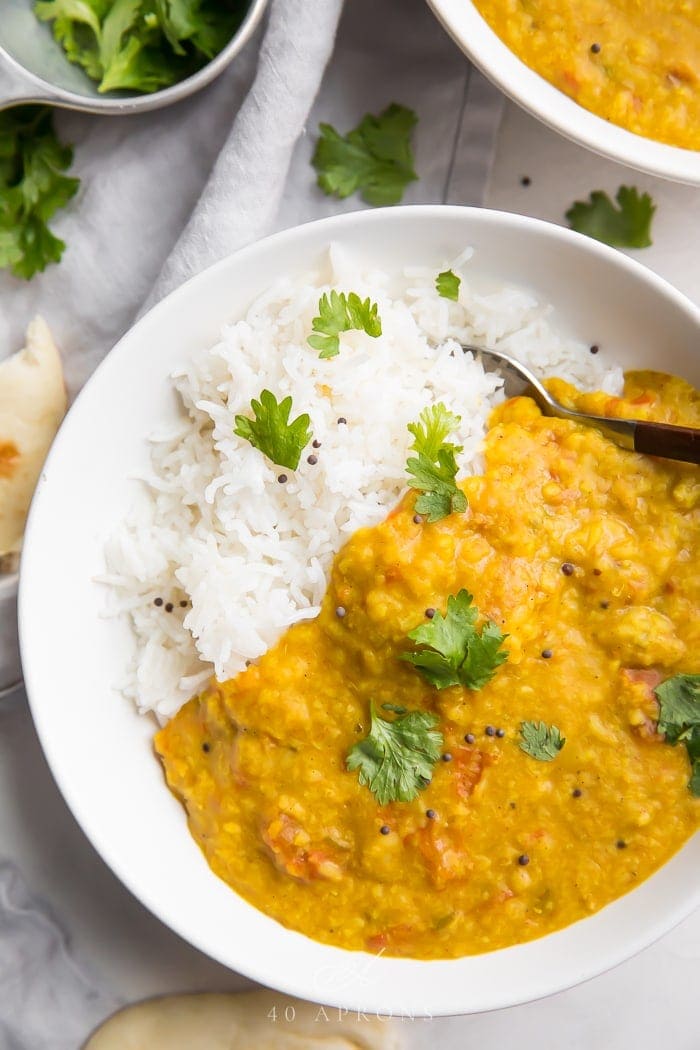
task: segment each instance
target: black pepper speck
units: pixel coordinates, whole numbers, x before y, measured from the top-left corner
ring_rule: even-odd
[[[158,597],[154,599],[154,603],[153,604],[157,607],[161,607],[164,603],[162,597]]]
[[[601,49],[601,45],[598,43],[594,43],[590,45],[590,50],[593,54],[597,54],[600,53]]]
[[[551,659],[553,655],[553,649],[547,648],[542,650],[541,655],[542,659]]]
[[[285,484],[288,480],[288,476],[283,473],[278,476],[277,481],[281,484]]]
[[[627,848],[627,842],[621,839],[616,842],[616,848],[621,850]]]
[[[185,608],[189,606],[189,601],[187,600],[181,600],[179,604],[181,608]]]
[[[173,603],[169,602],[164,607],[166,612],[169,613],[173,612],[174,608],[174,607]]]
[[[335,610],[336,616],[341,619],[346,616],[346,609],[342,606],[338,606]]]
[[[446,763],[451,761],[453,756],[450,752],[444,752],[441,757],[443,762],[447,762]]]
[[[312,443],[312,447],[316,449],[320,448],[322,444],[319,440],[315,439],[314,439]]]
[[[520,181],[522,186],[527,187],[531,185],[531,178],[528,176],[523,176]]]
[[[464,737],[465,742],[471,745],[475,743],[475,735],[472,733],[467,733]]]
[[[569,576],[573,575],[575,570],[573,564],[569,562],[566,562],[561,565],[561,570],[564,575]]]
[[[436,812],[434,809],[430,808],[431,809],[426,810],[426,817],[431,820],[435,819],[436,817]]]
[[[341,416],[337,420],[337,424],[340,425],[347,424],[347,420],[346,418]]]
[[[380,834],[385,835],[385,836],[389,834],[391,829],[388,825],[384,825],[380,827]]]
[[[503,738],[505,735],[505,730],[502,728],[498,728],[496,731],[496,736],[499,738]]]
[[[605,610],[609,608],[609,601],[605,600],[601,600],[603,601],[600,601],[600,608]]]
[[[430,619],[434,618],[436,612],[435,608],[430,607],[425,610],[425,614],[426,618]]]
[[[210,753],[210,744],[206,742],[205,742],[203,743],[202,744],[202,751],[206,753]]]
[[[518,864],[521,866],[525,866],[529,864],[530,860],[529,856],[526,854],[521,854],[518,858]]]
[[[413,518],[413,522],[416,524],[422,524],[423,520],[423,518],[418,514],[414,514]]]
[[[598,354],[600,347],[596,344],[594,344],[590,346],[590,353],[594,355]]]
[[[582,790],[578,787],[573,789],[572,793],[572,797],[576,798],[580,798],[582,795]]]
[[[307,457],[307,462],[311,465],[316,465],[318,462],[318,457],[312,454]]]
[[[491,725],[487,725],[485,729],[485,732],[487,736],[491,737],[495,736],[496,732],[496,731],[495,727]]]

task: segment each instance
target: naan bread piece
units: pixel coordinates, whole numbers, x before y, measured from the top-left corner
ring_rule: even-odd
[[[226,994],[191,994],[153,999],[126,1008],[113,1015],[89,1039],[82,1050],[400,1050],[398,1027],[393,1021],[317,1005],[286,997],[274,992],[263,991]]]
[[[0,557],[20,548],[30,502],[51,443],[66,412],[67,400],[60,357],[45,322],[37,317],[28,328],[25,348],[0,363]]]

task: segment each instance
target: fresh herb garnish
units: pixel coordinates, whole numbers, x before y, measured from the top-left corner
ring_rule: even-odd
[[[458,301],[459,290],[461,283],[461,278],[451,270],[447,270],[438,274],[436,278],[435,285],[437,291],[440,296],[450,300]]]
[[[700,674],[678,674],[659,685],[654,691],[660,706],[658,726],[659,732],[663,733],[668,743],[675,745],[681,742],[685,743],[691,767],[691,775],[688,786],[693,796],[700,797]]]
[[[320,135],[312,161],[318,175],[317,183],[326,194],[345,198],[358,190],[369,205],[382,206],[395,204],[401,201],[406,186],[417,179],[411,143],[411,134],[417,122],[417,116],[411,109],[393,103],[378,116],[367,114],[356,128],[343,137],[331,125],[324,123],[319,125]]]
[[[549,726],[543,721],[536,722],[530,721],[523,721],[520,727],[521,741],[519,746],[525,753],[540,761],[551,761],[555,759],[567,740],[561,736],[560,730],[554,725]]]
[[[414,665],[432,685],[439,689],[460,685],[476,690],[481,688],[493,678],[497,668],[507,660],[509,653],[501,648],[506,637],[493,622],[487,621],[479,632],[475,626],[478,614],[471,595],[464,589],[448,597],[446,616],[436,611],[429,623],[421,625],[407,635],[417,645],[426,647],[414,652],[401,653],[401,658]]]
[[[251,419],[242,415],[236,415],[234,433],[243,438],[269,458],[275,464],[295,470],[299,463],[301,453],[312,436],[309,427],[311,417],[305,412],[290,423],[289,418],[292,405],[292,397],[288,396],[278,403],[274,395],[268,390],[264,389],[260,395],[260,400],[252,399],[251,406],[255,418]]]
[[[429,712],[415,711],[403,713],[391,721],[380,717],[370,704],[371,727],[368,735],[348,751],[346,762],[349,771],[359,770],[359,783],[368,786],[380,805],[398,801],[409,802],[431,782],[434,765],[439,759],[443,743],[442,733],[435,728],[438,722],[437,716]]]
[[[224,48],[242,21],[248,5],[240,0],[127,0],[41,0],[33,7],[40,21],[52,22],[55,39],[63,46],[69,61],[82,67],[88,75],[99,84],[98,91],[128,90],[149,93],[168,86],[192,74]]]
[[[333,290],[328,294],[324,294],[319,301],[319,314],[312,321],[313,334],[309,336],[307,342],[311,347],[320,351],[319,358],[326,359],[338,355],[340,348],[339,335],[350,330],[359,330],[374,338],[379,337],[382,333],[381,320],[378,315],[378,307],[376,303],[372,304],[369,298],[362,300],[354,291],[347,294]]]
[[[61,174],[72,164],[73,150],[61,144],[54,133],[51,109],[41,106],[22,106],[0,112],[0,267],[10,269],[17,276],[27,280],[50,264],[60,260],[66,245],[51,232],[47,224],[57,210],[65,206],[78,190],[79,180]]]
[[[566,217],[572,229],[615,247],[628,248],[644,248],[651,245],[651,223],[656,207],[648,193],[641,193],[634,187],[620,186],[616,195],[617,209],[606,192],[592,191],[588,202],[576,201],[566,213]]]
[[[415,512],[425,515],[429,523],[434,523],[454,512],[463,512],[467,507],[467,500],[464,494],[458,487],[455,480],[457,472],[456,456],[463,448],[446,441],[447,435],[461,423],[460,417],[448,411],[442,402],[422,410],[418,423],[408,424],[408,429],[415,439],[409,449],[418,455],[408,459],[406,467],[409,478],[408,485],[422,493],[415,501]]]

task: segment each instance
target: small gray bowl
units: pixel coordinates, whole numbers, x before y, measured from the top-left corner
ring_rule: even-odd
[[[172,86],[150,94],[134,94],[123,92],[99,94],[95,83],[77,66],[69,62],[62,48],[54,39],[49,25],[39,22],[33,12],[33,0],[0,0],[0,54],[19,75],[8,96],[0,99],[0,110],[24,103],[40,103],[98,114],[123,115],[154,110],[177,102],[188,97],[214,80],[229,64],[251,38],[262,17],[269,0],[251,0],[247,13],[228,45],[213,59],[198,72]]]
[[[2,573],[0,564],[0,699],[10,695],[22,685],[22,676],[18,641],[17,622],[17,604],[18,576],[16,572]]]

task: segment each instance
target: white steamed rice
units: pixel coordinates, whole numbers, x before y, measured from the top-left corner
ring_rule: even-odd
[[[542,375],[559,375],[586,389],[621,390],[622,371],[582,344],[562,336],[548,321],[552,309],[515,287],[487,287],[470,273],[471,250],[446,264],[462,276],[458,304],[440,297],[435,290],[436,270],[415,266],[398,275],[361,270],[338,248],[330,248],[328,274],[281,281],[252,303],[245,316],[222,329],[221,342],[194,355],[172,377],[184,407],[180,426],[152,436],[152,472],[145,480],[144,497],[106,548],[107,575],[113,611],[130,615],[137,650],[125,690],[140,708],[167,720],[212,675],[229,679],[271,647],[290,623],[317,616],[333,556],[356,529],[381,521],[406,488],[405,460],[412,439],[406,427],[427,405],[440,401],[462,418],[458,433],[460,476],[481,470],[480,449],[489,413],[502,398],[501,380],[458,349],[460,342],[506,348]],[[321,442],[316,466],[307,464],[308,446],[286,485],[276,481],[282,471],[233,431],[235,414],[250,414],[250,402],[265,388],[293,398],[292,417],[308,411],[314,438]],[[322,294],[332,288],[356,292],[377,302],[384,332],[377,340],[357,331],[341,336],[341,355],[324,361],[305,343]],[[156,597],[175,606],[170,614],[154,604]]]

